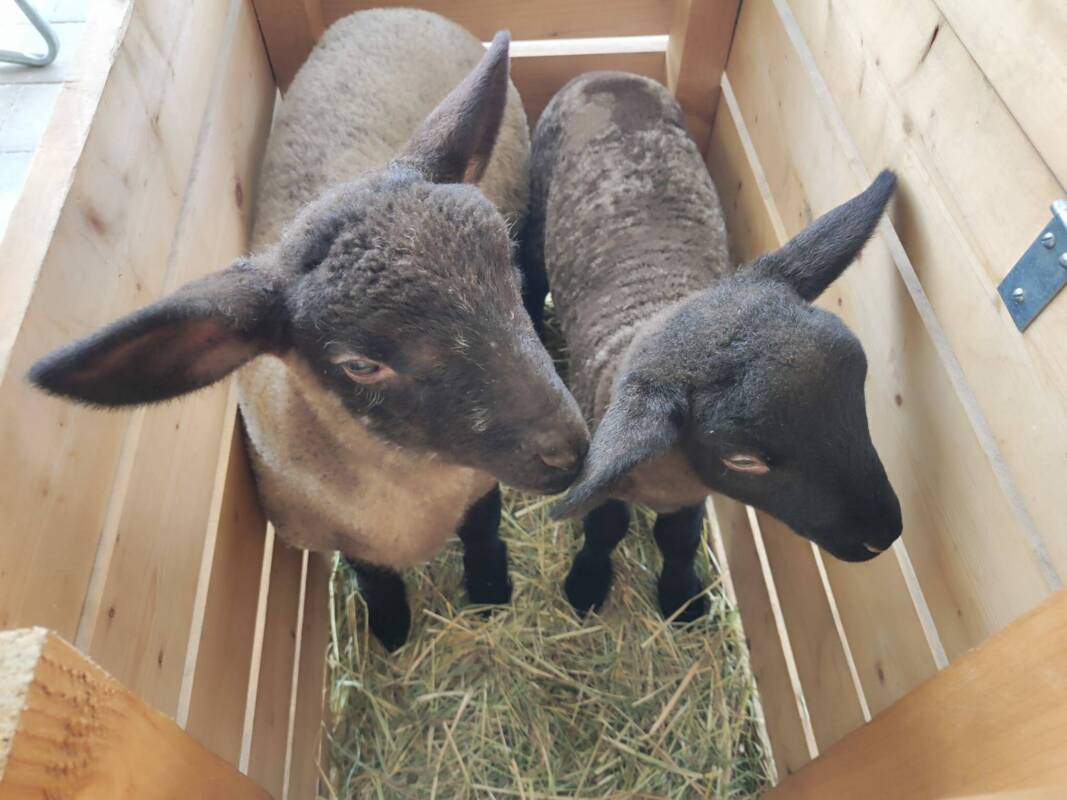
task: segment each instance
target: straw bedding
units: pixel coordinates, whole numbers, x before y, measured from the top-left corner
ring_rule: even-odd
[[[660,564],[648,514],[637,512],[631,533],[615,553],[616,585],[602,614],[581,621],[569,607],[560,587],[579,542],[579,524],[552,522],[546,513],[552,500],[506,492],[502,531],[509,548],[514,604],[491,614],[465,604],[461,582],[462,555],[457,541],[431,563],[407,575],[414,620],[408,644],[389,656],[369,635],[354,575],[339,561],[333,574],[324,796],[336,798],[659,798],[745,798],[758,796],[769,780],[769,762],[758,734],[757,709],[741,627],[718,575],[710,544],[703,546],[697,568],[707,577],[711,616],[681,629],[664,622],[655,603],[655,578]]]

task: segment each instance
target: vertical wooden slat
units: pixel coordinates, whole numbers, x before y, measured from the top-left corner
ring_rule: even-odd
[[[173,721],[151,708],[55,634],[39,628],[0,633],[0,719],[6,724],[0,737],[0,799],[79,797],[91,800],[183,800],[187,798],[226,798],[234,800],[270,800],[269,794],[186,734]]]
[[[795,772],[815,756],[813,740],[810,747],[801,712],[801,706],[791,679],[786,651],[788,643],[781,640],[768,588],[762,570],[745,507],[729,498],[715,496],[709,502],[713,511],[713,521],[719,530],[745,633],[749,656],[749,666],[756,681],[764,714],[766,729],[779,779]]]
[[[309,553],[302,625],[297,692],[292,728],[291,759],[287,795],[290,800],[315,800],[319,780],[326,676],[326,655],[329,638],[329,584],[332,568],[332,558],[324,554]]]
[[[321,0],[252,0],[257,15],[276,83],[283,92],[287,89],[296,73],[324,31]]]
[[[285,764],[290,726],[290,705],[295,658],[303,558],[303,551],[292,548],[275,537],[255,706],[248,774],[276,797],[281,797],[284,790]]]
[[[863,798],[867,800],[931,800],[974,793],[1049,786],[1067,787],[1067,681],[1063,680],[1062,664],[1067,663],[1067,591],[1063,591],[952,665],[767,794],[767,800],[822,800],[826,798]]]
[[[817,745],[821,751],[864,723],[863,707],[854,685],[847,658],[810,544],[781,523],[766,514],[757,514],[770,569],[773,574]]]
[[[727,59],[736,21],[740,0],[676,0],[668,43],[666,67],[667,85],[682,106],[688,131],[703,153],[709,140],[713,116],[718,102],[720,80]]]
[[[239,426],[235,426],[222,493],[223,497],[202,631],[192,683],[186,729],[217,754],[236,765],[240,756],[253,650],[261,568],[264,552],[266,521],[256,496]]]

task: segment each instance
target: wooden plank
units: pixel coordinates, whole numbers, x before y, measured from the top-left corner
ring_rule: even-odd
[[[6,566],[0,585],[0,626],[41,623],[74,637],[131,414],[124,412],[103,413],[45,396],[28,385],[23,377],[33,360],[157,297],[165,282],[166,265],[223,34],[228,4],[205,0],[178,4],[147,0],[134,6],[48,248],[41,261],[24,261],[20,255],[4,265],[14,274],[30,275],[31,297],[9,329],[18,330],[0,386],[0,470],[5,476],[0,491],[4,535],[0,536],[0,563]]]
[[[665,57],[662,51],[645,52],[603,53],[530,56],[511,57],[511,77],[522,97],[528,121],[531,127],[535,126],[541,112],[557,91],[573,78],[585,72],[597,70],[622,70],[646,76],[662,83],[665,81]]]
[[[801,710],[804,700],[795,692],[786,653],[791,644],[780,637],[773,606],[744,506],[724,496],[713,496],[709,501],[713,522],[720,534],[745,633],[749,658],[749,666],[756,681],[764,714],[766,729],[779,780],[796,771],[815,756],[814,741],[805,730]]]
[[[941,640],[950,657],[959,654],[1045,595],[1048,590],[1020,520],[988,458],[943,357],[945,349],[920,315],[920,303],[903,282],[897,258],[906,259],[887,225],[872,242],[858,263],[828,290],[820,304],[840,314],[863,341],[870,365],[867,394],[872,435],[903,505],[905,524],[904,537]],[[851,161],[828,98],[818,92],[817,74],[794,46],[774,5],[759,0],[744,7],[728,72],[773,197],[789,233],[796,233],[815,215],[834,206],[864,186],[868,179]],[[890,558],[855,567],[827,559],[826,566],[867,699],[875,713],[932,673],[931,647],[909,593],[908,580]]]
[[[915,800],[966,794],[1067,784],[1067,681],[1063,680],[1062,664],[1067,663],[1067,592],[1062,591],[905,697],[888,710],[767,794],[768,800],[788,800],[861,797],[870,800],[906,797]]]
[[[131,481],[113,496],[112,505],[121,509],[111,561],[99,567],[108,571],[88,652],[128,687],[165,712],[175,714],[190,646],[194,651],[199,630],[190,628],[197,615],[196,601],[206,544],[209,567],[221,499],[215,479],[229,455],[237,398],[229,381],[175,401],[147,408],[134,451]],[[244,1],[231,2],[218,66],[189,185],[168,263],[164,292],[220,268],[246,250],[251,228],[251,201],[271,119],[275,90],[253,13]]]
[[[508,28],[516,40],[646,35],[669,34],[674,0],[614,0],[609,5],[597,0],[543,0],[533,3],[522,0],[423,0],[417,3],[406,0],[322,0],[323,18],[327,26],[341,17],[357,10],[384,7],[418,7],[444,15],[462,25],[484,41],[489,41],[497,30]]]
[[[822,585],[821,578],[810,544],[780,522],[759,511],[757,517],[770,569],[774,579],[815,739],[820,752],[865,722],[863,706],[852,677],[847,656],[839,634],[831,605]]]
[[[321,0],[250,0],[254,6],[276,83],[283,92],[287,89],[296,73],[324,31]]]
[[[175,800],[193,797],[269,800],[270,795],[183,732],[173,721],[151,708],[55,634],[39,628],[0,632],[0,798],[76,797],[88,800]]]
[[[1067,6],[1061,2],[998,3],[994,0],[936,0],[936,4],[995,90],[1015,117],[1062,186],[1067,186],[1067,150],[1064,146],[1064,132],[1067,128],[1067,54],[1063,45],[1067,40]]]
[[[239,426],[235,426],[233,442],[229,450],[229,462],[222,489],[223,497],[202,631],[192,683],[186,729],[215,753],[236,765],[240,757],[250,676],[266,528],[266,520],[259,504]]]
[[[830,745],[864,722],[863,708],[852,679],[847,659],[810,545],[777,521],[760,512],[758,516],[764,546],[774,580],[816,742],[820,748]],[[766,188],[761,190],[762,175],[731,95],[727,90],[720,112],[716,117],[715,136],[708,154],[708,166],[720,195],[735,258],[742,263],[751,260],[787,239],[782,222],[765,201]]]
[[[1067,324],[1067,306],[1053,302],[1024,336],[1017,332],[996,292],[997,284],[1048,219],[1048,201],[1065,193],[930,0],[914,0],[903,14],[862,3],[829,4],[822,2],[796,4],[796,23],[809,40],[820,42],[813,54],[867,165],[891,163],[908,183],[908,209],[897,224],[902,244],[913,262],[922,265],[922,284],[975,395],[975,403],[995,438],[995,452],[1033,522],[1031,547],[1046,551],[1054,565],[1043,569],[1046,584],[1055,588],[1067,567],[1067,520],[1061,512],[1058,475],[1067,465],[1067,455],[1058,444],[1067,438],[1067,348],[1060,333]],[[997,540],[961,549],[966,559],[983,554],[998,559]],[[861,74],[864,90],[855,92]]]
[[[294,673],[303,560],[303,551],[292,548],[275,537],[261,658],[258,677],[248,773],[256,782],[277,797],[281,797],[285,786],[285,765],[290,727],[290,704]]]
[[[103,4],[89,16],[77,57],[68,67],[51,116],[40,142],[22,191],[0,242],[0,263],[5,264],[4,291],[0,296],[0,377],[6,373],[11,350],[32,294],[35,279],[71,187],[78,161],[90,133],[111,68],[120,51],[115,44],[123,41],[132,10],[132,2]]]
[[[329,607],[329,586],[332,570],[332,556],[309,552],[303,618],[301,622],[300,655],[292,732],[291,754],[287,797],[291,800],[312,800],[316,797],[320,773],[319,764],[323,734],[322,722],[324,711],[327,649],[330,632]]]
[[[740,0],[676,0],[666,58],[667,85],[681,104],[685,117],[687,129],[703,154],[707,147],[714,113],[718,103],[720,79],[727,60],[735,26]]]

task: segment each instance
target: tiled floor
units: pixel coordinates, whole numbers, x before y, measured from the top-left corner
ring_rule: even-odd
[[[43,69],[0,63],[0,238],[6,228],[7,222],[24,183],[34,153],[49,120],[53,107],[71,60],[75,56],[85,24],[90,0],[31,0],[39,13],[52,24],[61,44],[57,60]],[[45,52],[45,44],[13,0],[0,0],[0,49],[37,53]]]

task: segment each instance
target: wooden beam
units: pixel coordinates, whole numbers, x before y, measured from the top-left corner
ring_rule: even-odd
[[[484,41],[490,40],[496,31],[504,28],[509,29],[516,40],[527,40],[668,34],[670,28],[673,0],[613,0],[609,4],[599,0],[464,0],[419,0],[322,0],[323,19],[327,25],[354,11],[382,7],[418,7],[441,14],[462,25]]]
[[[766,795],[767,800],[796,800],[832,798],[897,799],[922,800],[1027,788],[1067,785],[1067,682],[1063,678],[1063,665],[1067,663],[1067,591],[1062,591],[911,693]]]
[[[720,79],[727,60],[741,0],[676,0],[668,44],[666,68],[668,87],[682,106],[688,130],[703,154],[708,144],[713,117],[718,101]]]
[[[269,800],[269,794],[182,731],[173,721],[148,706],[55,634],[39,628],[0,632],[0,800],[45,797],[76,797],[88,800],[184,800],[188,798],[221,798]]]
[[[277,86],[284,92],[324,31],[321,0],[252,0]]]

